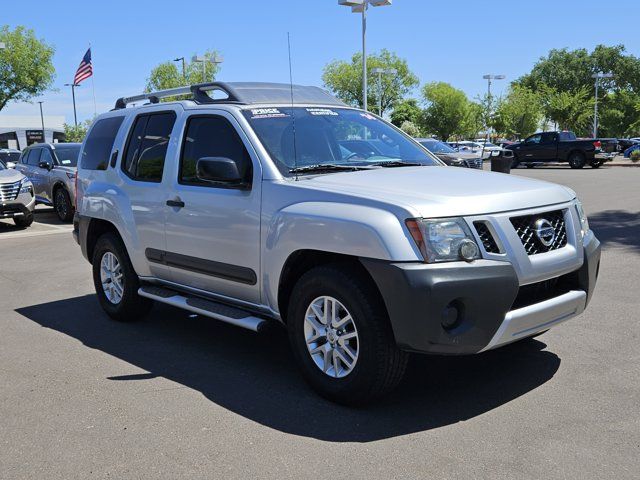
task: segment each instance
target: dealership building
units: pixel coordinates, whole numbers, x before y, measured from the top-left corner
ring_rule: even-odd
[[[40,115],[30,116],[0,115],[0,148],[11,148],[21,150],[34,143],[49,142],[47,143],[63,142],[65,138],[64,135],[64,128],[65,116],[44,116],[44,134],[43,136],[42,121]]]

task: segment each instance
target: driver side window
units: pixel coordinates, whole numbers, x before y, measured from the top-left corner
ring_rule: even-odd
[[[51,154],[49,150],[45,148],[42,151],[40,158],[39,163],[44,162],[46,162],[51,165],[54,165],[55,163]]]
[[[525,142],[527,144],[539,144],[541,141],[542,136],[541,134],[537,134],[528,138]]]

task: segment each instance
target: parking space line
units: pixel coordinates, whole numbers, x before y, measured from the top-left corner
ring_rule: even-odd
[[[67,233],[72,234],[73,228],[65,229],[58,228],[58,229],[51,231],[29,232],[19,232],[4,234],[0,234],[0,240],[7,239],[23,238],[28,237],[42,236]]]

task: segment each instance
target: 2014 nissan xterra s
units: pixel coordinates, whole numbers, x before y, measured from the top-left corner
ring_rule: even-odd
[[[392,389],[403,377],[409,352],[440,354],[476,354],[536,335],[583,312],[594,292],[601,251],[576,194],[567,187],[510,175],[447,167],[407,135],[373,114],[348,107],[317,87],[251,83],[211,83],[118,99],[115,109],[98,117],[89,130],[80,155],[74,234],[92,268],[99,303],[114,320],[135,320],[147,313],[155,301],[257,331],[272,321],[286,325],[294,355],[305,378],[318,393],[336,402],[362,404]],[[190,100],[160,102],[161,98],[189,94]],[[146,100],[146,105],[126,109],[127,104]],[[360,149],[364,142],[376,148]]]

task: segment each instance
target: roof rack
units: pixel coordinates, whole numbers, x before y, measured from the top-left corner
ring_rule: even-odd
[[[115,109],[125,108],[127,104],[147,99],[151,103],[157,103],[163,98],[185,95],[190,95],[190,99],[198,104],[231,103],[247,105],[252,104],[288,104],[292,103],[299,104],[315,104],[339,106],[345,106],[345,104],[321,88],[312,86],[293,85],[281,83],[243,82],[211,82],[140,94],[128,97],[121,97],[116,101]],[[225,98],[215,98],[209,94],[213,91],[218,91],[224,94]],[[294,101],[292,102],[292,92]]]
[[[190,95],[192,100],[198,103],[217,103],[221,102],[230,103],[241,103],[226,86],[223,82],[211,82],[173,88],[154,92],[150,92],[132,96],[119,98],[116,102],[115,109],[119,109],[126,108],[127,104],[148,99],[150,103],[159,103],[160,99],[184,95]],[[223,92],[227,97],[220,99],[215,99],[206,92],[215,91],[215,90]]]

